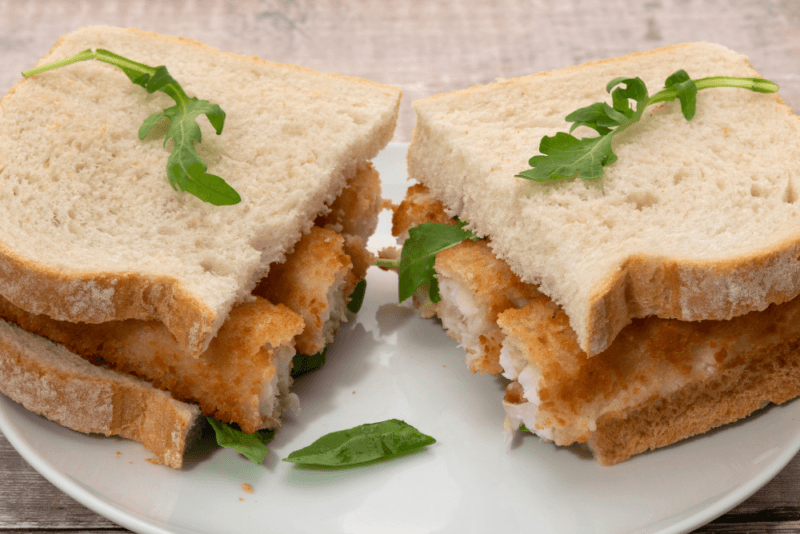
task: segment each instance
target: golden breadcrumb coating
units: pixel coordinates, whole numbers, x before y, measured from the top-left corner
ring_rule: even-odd
[[[467,351],[467,363],[472,372],[497,374],[503,371],[499,359],[503,336],[496,322],[498,314],[509,308],[521,307],[529,300],[541,295],[534,286],[524,283],[511,270],[506,263],[496,258],[487,240],[477,241],[467,241],[436,254],[435,267],[440,286],[441,301],[434,307],[424,295],[414,294],[414,302],[424,316],[429,316],[432,309],[441,318],[449,336],[457,340]],[[443,204],[432,197],[425,186],[417,184],[408,189],[405,199],[394,211],[393,232],[395,236],[406,236],[410,228],[426,222],[454,224],[453,220],[446,215]]]
[[[520,352],[539,377],[536,428],[550,428],[558,445],[592,440],[599,459],[614,463],[649,448],[659,447],[745,416],[768,402],[781,403],[800,394],[800,327],[800,298],[726,321],[690,322],[652,317],[634,320],[602,354],[589,358],[579,347],[565,313],[548,299],[544,297],[523,308],[503,312],[498,321],[507,338]],[[505,400],[517,405],[524,402],[519,384],[511,383]],[[631,436],[643,427],[653,430],[630,439],[621,450],[619,435]],[[616,453],[608,449],[608,442],[615,442]],[[768,389],[756,385],[760,382],[773,384]],[[593,433],[595,425],[603,432]]]
[[[281,410],[275,409],[266,414],[260,414],[260,397],[266,384],[272,381],[277,371],[274,358],[276,348],[291,349],[293,338],[303,329],[303,321],[298,315],[281,305],[274,305],[261,298],[236,306],[210,346],[199,358],[193,358],[176,340],[162,323],[154,321],[127,320],[93,324],[56,321],[46,316],[27,313],[0,297],[0,317],[29,331],[59,343],[88,360],[151,381],[156,388],[167,390],[178,400],[198,403],[204,413],[224,422],[237,422],[246,433],[279,426]],[[280,394],[275,387],[274,395]]]
[[[296,350],[302,354],[314,354],[324,349],[345,317],[342,306],[348,302],[355,287],[366,275],[367,268],[375,262],[375,256],[366,249],[366,241],[375,230],[383,203],[378,172],[369,164],[357,172],[330,207],[330,212],[317,218],[314,227],[299,241],[283,263],[272,265],[268,276],[259,283],[253,293],[275,303],[282,303],[303,317],[306,327],[296,340]]]
[[[341,291],[346,283],[346,279],[352,268],[352,262],[344,252],[344,238],[335,232],[315,226],[297,244],[294,251],[288,256],[286,262],[273,266],[267,278],[263,279],[252,293],[275,303],[281,303],[302,316],[305,322],[305,329],[296,339],[296,349],[298,353],[311,355],[321,351],[330,340],[326,340],[324,329],[325,322],[329,319],[336,290]]]
[[[316,226],[330,229],[344,235],[359,236],[366,242],[376,229],[378,222],[378,214],[383,208],[383,200],[381,196],[381,186],[379,174],[373,167],[371,163],[366,163],[347,183],[340,194],[329,207],[329,213],[318,217],[315,222]]]
[[[449,334],[467,348],[470,370],[494,373],[501,371],[514,380],[507,386],[504,402],[514,429],[526,415],[535,414],[533,425],[525,418],[528,428],[561,446],[586,441],[601,464],[609,465],[747,416],[768,402],[783,403],[800,394],[800,298],[726,321],[683,321],[653,317],[633,320],[604,352],[591,358],[581,350],[564,310],[532,286],[521,282],[504,261],[497,259],[487,241],[465,242],[437,254],[435,264],[442,300],[435,308]],[[423,186],[415,186],[395,213],[395,235],[407,235],[407,228],[425,222],[445,222],[446,214]],[[477,336],[479,343],[468,343]]]
[[[486,241],[464,241],[458,245],[437,254],[435,264],[442,300],[436,308],[437,313],[447,328],[448,335],[461,343],[468,353],[468,363],[470,371],[497,374],[503,370],[499,360],[503,336],[497,324],[497,316],[506,309],[517,307],[541,295],[535,287],[524,283],[510,269],[506,263],[496,258]],[[450,291],[458,292],[461,288],[465,292],[460,295],[449,295]],[[459,301],[469,299],[469,305],[459,305]],[[471,343],[467,342],[466,337],[477,339]]]
[[[376,257],[367,249],[366,242],[361,236],[356,235],[344,234],[344,252],[350,259],[353,265],[352,270],[352,276],[348,276],[348,282],[344,292],[348,299],[355,287],[355,285],[366,277],[367,269],[374,264]]]
[[[446,213],[442,203],[431,196],[428,189],[423,184],[415,184],[408,188],[405,199],[397,206],[393,207],[392,230],[393,236],[397,238],[398,243],[402,244],[408,237],[408,229],[427,222],[432,222],[446,224],[456,224]]]

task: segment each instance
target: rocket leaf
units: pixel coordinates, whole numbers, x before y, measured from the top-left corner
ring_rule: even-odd
[[[195,142],[202,142],[202,134],[196,119],[204,113],[219,136],[222,132],[226,114],[218,105],[193,97],[188,97],[182,87],[168,72],[165,66],[152,67],[131,60],[103,49],[88,49],[69,58],[28,70],[22,73],[26,77],[81,61],[95,59],[119,67],[133,83],[146,89],[148,93],[163,92],[173,99],[177,105],[146,117],[137,134],[141,140],[164,118],[170,119],[170,124],[164,144],[170,139],[174,139],[175,145],[168,159],[166,171],[168,179],[174,189],[188,192],[207,202],[217,205],[232,205],[241,202],[241,196],[220,177],[206,172],[207,168],[195,149]]]
[[[646,107],[656,103],[679,99],[684,117],[691,121],[696,111],[696,95],[699,90],[717,87],[738,87],[761,93],[772,93],[779,89],[778,85],[765,79],[718,76],[692,80],[684,70],[677,70],[666,79],[664,89],[650,98],[643,80],[639,78],[617,78],[608,83],[606,89],[612,96],[612,105],[600,102],[578,109],[567,116],[566,121],[573,123],[569,134],[561,132],[552,137],[546,136],[540,141],[539,150],[540,154],[529,159],[530,168],[521,172],[516,176],[536,181],[551,181],[578,176],[584,180],[599,179],[604,175],[604,168],[618,160],[612,149],[612,138],[640,120]],[[580,126],[586,126],[596,131],[599,136],[579,139],[570,133]],[[636,105],[635,109],[629,104],[633,100]]]
[[[266,444],[274,438],[274,430],[259,430],[252,434],[248,434],[233,426],[225,423],[220,422],[213,418],[207,416],[206,419],[214,430],[217,442],[220,446],[233,449],[246,457],[257,465],[261,465],[269,451]]]

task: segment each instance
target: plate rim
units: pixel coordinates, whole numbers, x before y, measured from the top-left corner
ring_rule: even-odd
[[[184,532],[184,527],[176,525],[161,526],[162,521],[154,518],[144,517],[137,512],[117,503],[111,503],[82,486],[74,479],[60,470],[43,456],[24,438],[4,407],[6,402],[15,402],[5,397],[0,404],[0,430],[11,445],[30,466],[48,481],[80,504],[111,521],[132,531],[143,534],[174,534]],[[755,475],[747,481],[698,509],[689,515],[663,527],[654,527],[659,523],[668,522],[671,517],[680,516],[682,511],[630,532],[650,532],[662,534],[676,534],[690,531],[706,524],[726,513],[749,498],[781,472],[800,451],[800,427],[783,449]],[[391,142],[382,152],[401,151],[404,157],[410,143]]]

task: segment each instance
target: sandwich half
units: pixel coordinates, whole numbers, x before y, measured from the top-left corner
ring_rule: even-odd
[[[790,163],[800,156],[800,121],[777,95],[764,95],[731,87],[698,92],[695,118],[687,122],[677,100],[648,107],[639,122],[614,138],[615,161],[597,181],[572,177],[544,184],[520,178],[543,137],[567,130],[566,114],[595,102],[611,101],[605,85],[616,78],[640,77],[649,88],[661,88],[669,75],[683,68],[694,79],[710,76],[760,77],[744,57],[718,45],[701,43],[680,45],[473,88],[415,102],[417,125],[408,156],[409,178],[418,182],[395,212],[393,233],[403,242],[413,226],[428,222],[456,225],[455,216],[482,240],[468,240],[435,255],[438,296],[418,289],[413,299],[424,315],[438,315],[449,334],[465,347],[472,371],[501,374],[510,380],[504,400],[509,431],[522,427],[560,445],[588,443],[599,462],[608,465],[738,419],[771,402],[781,403],[800,395],[800,326],[794,318],[800,288],[798,174]],[[592,136],[591,129],[580,127],[575,135]]]
[[[279,427],[284,408],[296,407],[297,400],[290,392],[292,363],[298,351],[308,356],[323,352],[348,314],[347,305],[371,260],[365,243],[376,227],[381,203],[379,177],[369,162],[391,139],[398,114],[400,90],[391,86],[225,53],[191,40],[119,28],[87,27],[62,37],[38,64],[49,64],[88,49],[105,49],[147,65],[165,65],[188,94],[217,103],[227,115],[221,135],[201,116],[202,142],[194,146],[212,174],[221,176],[242,198],[236,205],[213,206],[170,186],[165,174],[172,140],[164,147],[165,124],[158,125],[140,141],[138,131],[145,119],[173,104],[163,92],[149,94],[114,66],[94,61],[73,64],[21,80],[0,103],[0,216],[4,230],[0,245],[0,317],[36,335],[50,338],[90,362],[143,379],[222,422],[237,424],[246,432]]]

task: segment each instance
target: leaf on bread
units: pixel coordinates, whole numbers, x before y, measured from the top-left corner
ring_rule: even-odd
[[[717,87],[738,87],[761,93],[777,92],[779,86],[767,80],[752,78],[720,77],[708,77],[695,81],[691,79],[685,70],[681,69],[670,75],[665,82],[665,88],[650,98],[644,82],[639,78],[617,78],[607,83],[606,90],[612,95],[612,106],[602,102],[595,103],[570,113],[565,120],[573,123],[569,134],[561,132],[552,137],[546,136],[540,141],[539,150],[540,154],[529,159],[530,168],[520,172],[517,177],[543,182],[579,176],[585,180],[600,179],[604,174],[604,168],[618,160],[611,143],[613,137],[640,120],[646,107],[656,103],[679,99],[682,112],[687,121],[692,119],[696,112],[697,92],[702,89]],[[598,137],[577,139],[570,133],[580,126],[591,128],[598,133]],[[630,100],[636,103],[635,110],[630,104]]]
[[[150,94],[160,90],[175,100],[176,105],[151,115],[144,120],[138,132],[139,139],[143,140],[164,117],[171,121],[164,142],[165,147],[169,138],[176,142],[167,162],[167,175],[170,183],[174,189],[184,191],[214,205],[232,205],[241,202],[241,196],[220,177],[206,172],[208,168],[196,151],[194,144],[202,141],[202,134],[196,119],[204,113],[219,136],[222,132],[226,115],[219,105],[193,97],[188,97],[178,82],[170,75],[165,66],[150,67],[103,49],[92,50],[88,49],[69,58],[22,72],[23,76],[29,76],[81,61],[95,59],[119,67],[133,83],[142,87]]]

